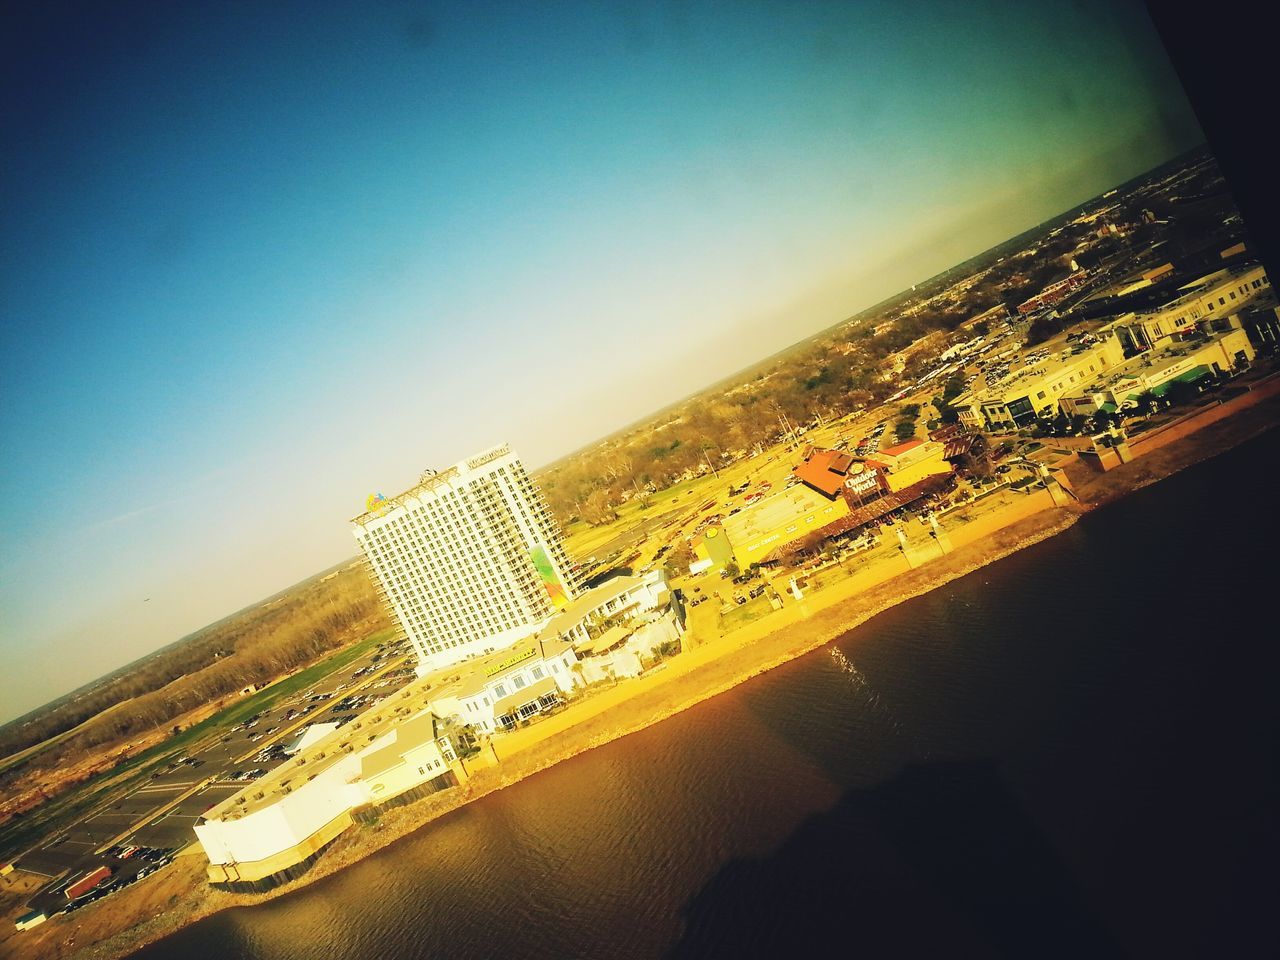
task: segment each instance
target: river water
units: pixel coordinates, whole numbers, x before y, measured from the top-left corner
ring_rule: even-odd
[[[443,818],[356,866],[274,902],[217,915],[139,953],[150,960],[162,958],[582,958],[844,956],[1269,956],[1277,938],[1263,920],[1275,904],[1278,843],[1274,631],[1277,531],[1270,466],[1280,446],[1274,433],[1093,513],[1067,532],[873,619],[828,646],[640,733],[589,752]]]

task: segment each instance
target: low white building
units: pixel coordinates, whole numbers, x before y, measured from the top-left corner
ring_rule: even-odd
[[[581,682],[573,668],[578,659],[571,642],[545,630],[541,634],[468,666],[470,671],[463,677],[459,686],[446,692],[457,704],[457,715],[462,722],[486,733],[513,728],[520,722],[562,703],[565,695]],[[438,700],[436,709],[445,709]]]
[[[218,804],[197,821],[194,831],[209,860],[209,879],[216,883],[268,885],[289,875],[289,871],[311,858],[352,824],[355,810],[381,804],[416,788],[435,790],[456,784],[456,753],[429,710],[421,710],[420,692],[407,688],[397,695],[400,707],[375,706],[342,729],[328,734],[254,783]]]
[[[376,739],[360,755],[360,784],[367,793],[367,802],[381,803],[449,774],[451,764],[458,759],[452,744],[439,734],[437,718],[428,709],[396,726]]]

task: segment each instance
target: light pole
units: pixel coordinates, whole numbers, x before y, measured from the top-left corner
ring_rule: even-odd
[[[707,454],[707,444],[716,446],[718,453],[721,452],[719,447],[703,435],[700,439],[703,441],[700,448],[704,458],[704,461],[712,472],[714,477],[718,480],[718,472],[713,464],[710,460]]]

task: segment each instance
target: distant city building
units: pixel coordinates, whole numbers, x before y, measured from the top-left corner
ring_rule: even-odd
[[[1088,271],[1079,270],[1045,288],[1037,295],[1018,305],[1016,309],[1019,315],[1025,316],[1036,311],[1055,304],[1061,301],[1087,283],[1089,279]]]
[[[1097,341],[1088,347],[1082,342],[1069,349],[1016,370],[990,386],[967,391],[950,402],[966,430],[1012,431],[1062,412],[1074,416],[1134,408],[1139,394],[1149,391],[1159,395],[1175,380],[1192,383],[1238,370],[1252,362],[1256,352],[1242,318],[1252,317],[1257,305],[1272,303],[1271,286],[1262,265],[1245,264],[1216,270],[1173,288],[1138,312],[1127,312],[1107,323],[1090,336]]]
[[[416,486],[394,497],[370,496],[367,511],[353,519],[353,533],[367,560],[372,578],[417,654],[419,675],[514,644],[571,602],[576,593],[559,528],[516,454],[503,444],[441,471],[426,471]]]

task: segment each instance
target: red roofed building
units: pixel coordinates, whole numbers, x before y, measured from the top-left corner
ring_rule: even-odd
[[[805,457],[792,471],[794,476],[816,491],[833,500],[841,493],[849,476],[855,460],[852,456],[841,451],[810,448]]]

